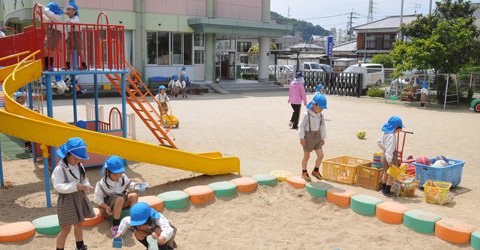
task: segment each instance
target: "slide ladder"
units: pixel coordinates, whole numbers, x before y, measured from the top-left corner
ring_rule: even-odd
[[[173,142],[174,138],[170,131],[173,126],[163,129],[163,120],[161,116],[147,98],[147,97],[151,97],[157,105],[155,105],[161,108],[160,103],[154,97],[154,96],[126,60],[125,61],[126,65],[129,67],[136,81],[143,86],[145,90],[144,94],[134,82],[129,75],[126,75],[126,82],[130,84],[133,88],[133,89],[126,87],[126,91],[128,95],[126,99],[127,102],[152,133],[162,145],[177,148]],[[123,95],[121,87],[121,76],[118,74],[105,74],[115,88]],[[165,119],[171,119],[169,116]]]

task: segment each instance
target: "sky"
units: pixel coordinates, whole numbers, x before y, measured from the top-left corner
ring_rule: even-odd
[[[350,12],[355,12],[352,27],[363,24],[367,22],[368,13],[370,0],[294,0],[271,0],[271,10],[280,14],[286,17],[288,16],[288,10],[290,7],[290,17],[311,22],[316,25],[319,25],[328,30],[333,27],[340,29],[346,29],[350,16]],[[400,15],[401,11],[401,4],[402,0],[374,0],[373,11],[373,20],[377,20],[387,16]],[[403,13],[405,15],[417,13],[428,14],[431,0],[403,0],[404,4]],[[432,0],[432,13],[435,6],[435,0]],[[471,3],[478,3],[480,0],[475,0]]]

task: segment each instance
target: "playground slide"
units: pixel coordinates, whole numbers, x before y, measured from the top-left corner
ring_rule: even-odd
[[[196,154],[166,147],[158,146],[123,138],[81,129],[74,126],[37,113],[20,105],[11,98],[15,91],[42,76],[42,65],[40,60],[22,62],[15,72],[13,67],[7,67],[0,69],[0,81],[4,81],[3,86],[3,91],[5,95],[5,110],[0,110],[0,132],[8,134],[22,139],[36,142],[51,146],[58,147],[72,137],[79,137],[86,141],[88,152],[106,155],[117,155],[125,159],[142,162],[210,175],[240,172],[240,160],[236,157],[221,157],[221,153],[216,152]],[[6,75],[6,79],[2,79]]]

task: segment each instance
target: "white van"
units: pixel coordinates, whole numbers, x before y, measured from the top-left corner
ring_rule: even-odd
[[[320,71],[320,72],[324,71],[320,64],[315,62],[303,62],[303,64],[301,64],[301,66],[300,70],[305,71]]]
[[[373,86],[378,86],[385,82],[384,70],[383,65],[379,64],[371,64],[367,63],[363,64],[364,63],[360,64],[355,64],[350,66],[342,72],[345,73],[359,73],[363,74],[363,78],[362,81],[363,85],[363,89],[366,89]]]

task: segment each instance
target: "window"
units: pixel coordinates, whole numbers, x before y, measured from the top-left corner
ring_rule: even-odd
[[[202,34],[195,34],[194,37],[194,46],[197,46],[204,47],[204,35]]]
[[[251,42],[240,41],[238,42],[237,43],[237,52],[248,52],[248,51],[251,46]]]
[[[366,49],[375,49],[376,47],[376,36],[374,35],[369,35],[367,36],[366,45]]]
[[[154,65],[192,65],[193,61],[193,34],[162,32],[147,32],[146,38],[147,46],[146,56],[147,58],[147,64]],[[203,45],[203,35],[200,35],[201,39],[199,39]]]
[[[385,34],[383,37],[383,49],[393,49],[393,43],[395,40],[395,35],[393,34]]]
[[[156,57],[157,53],[156,48],[157,40],[156,33],[154,32],[147,32],[147,64],[156,64]]]
[[[195,50],[194,54],[195,58],[195,64],[204,64],[205,60],[205,55],[204,50]]]
[[[382,66],[367,66],[367,73],[371,73],[380,72],[382,71]]]
[[[182,34],[180,33],[174,33],[172,36],[172,64],[183,64],[182,49]]]
[[[158,32],[157,35],[157,51],[158,59],[157,64],[162,65],[169,65],[169,33],[165,32]]]
[[[192,39],[193,35],[191,34],[184,34],[184,47],[183,45],[184,51],[184,64],[187,65],[192,65],[193,56],[192,53]]]

